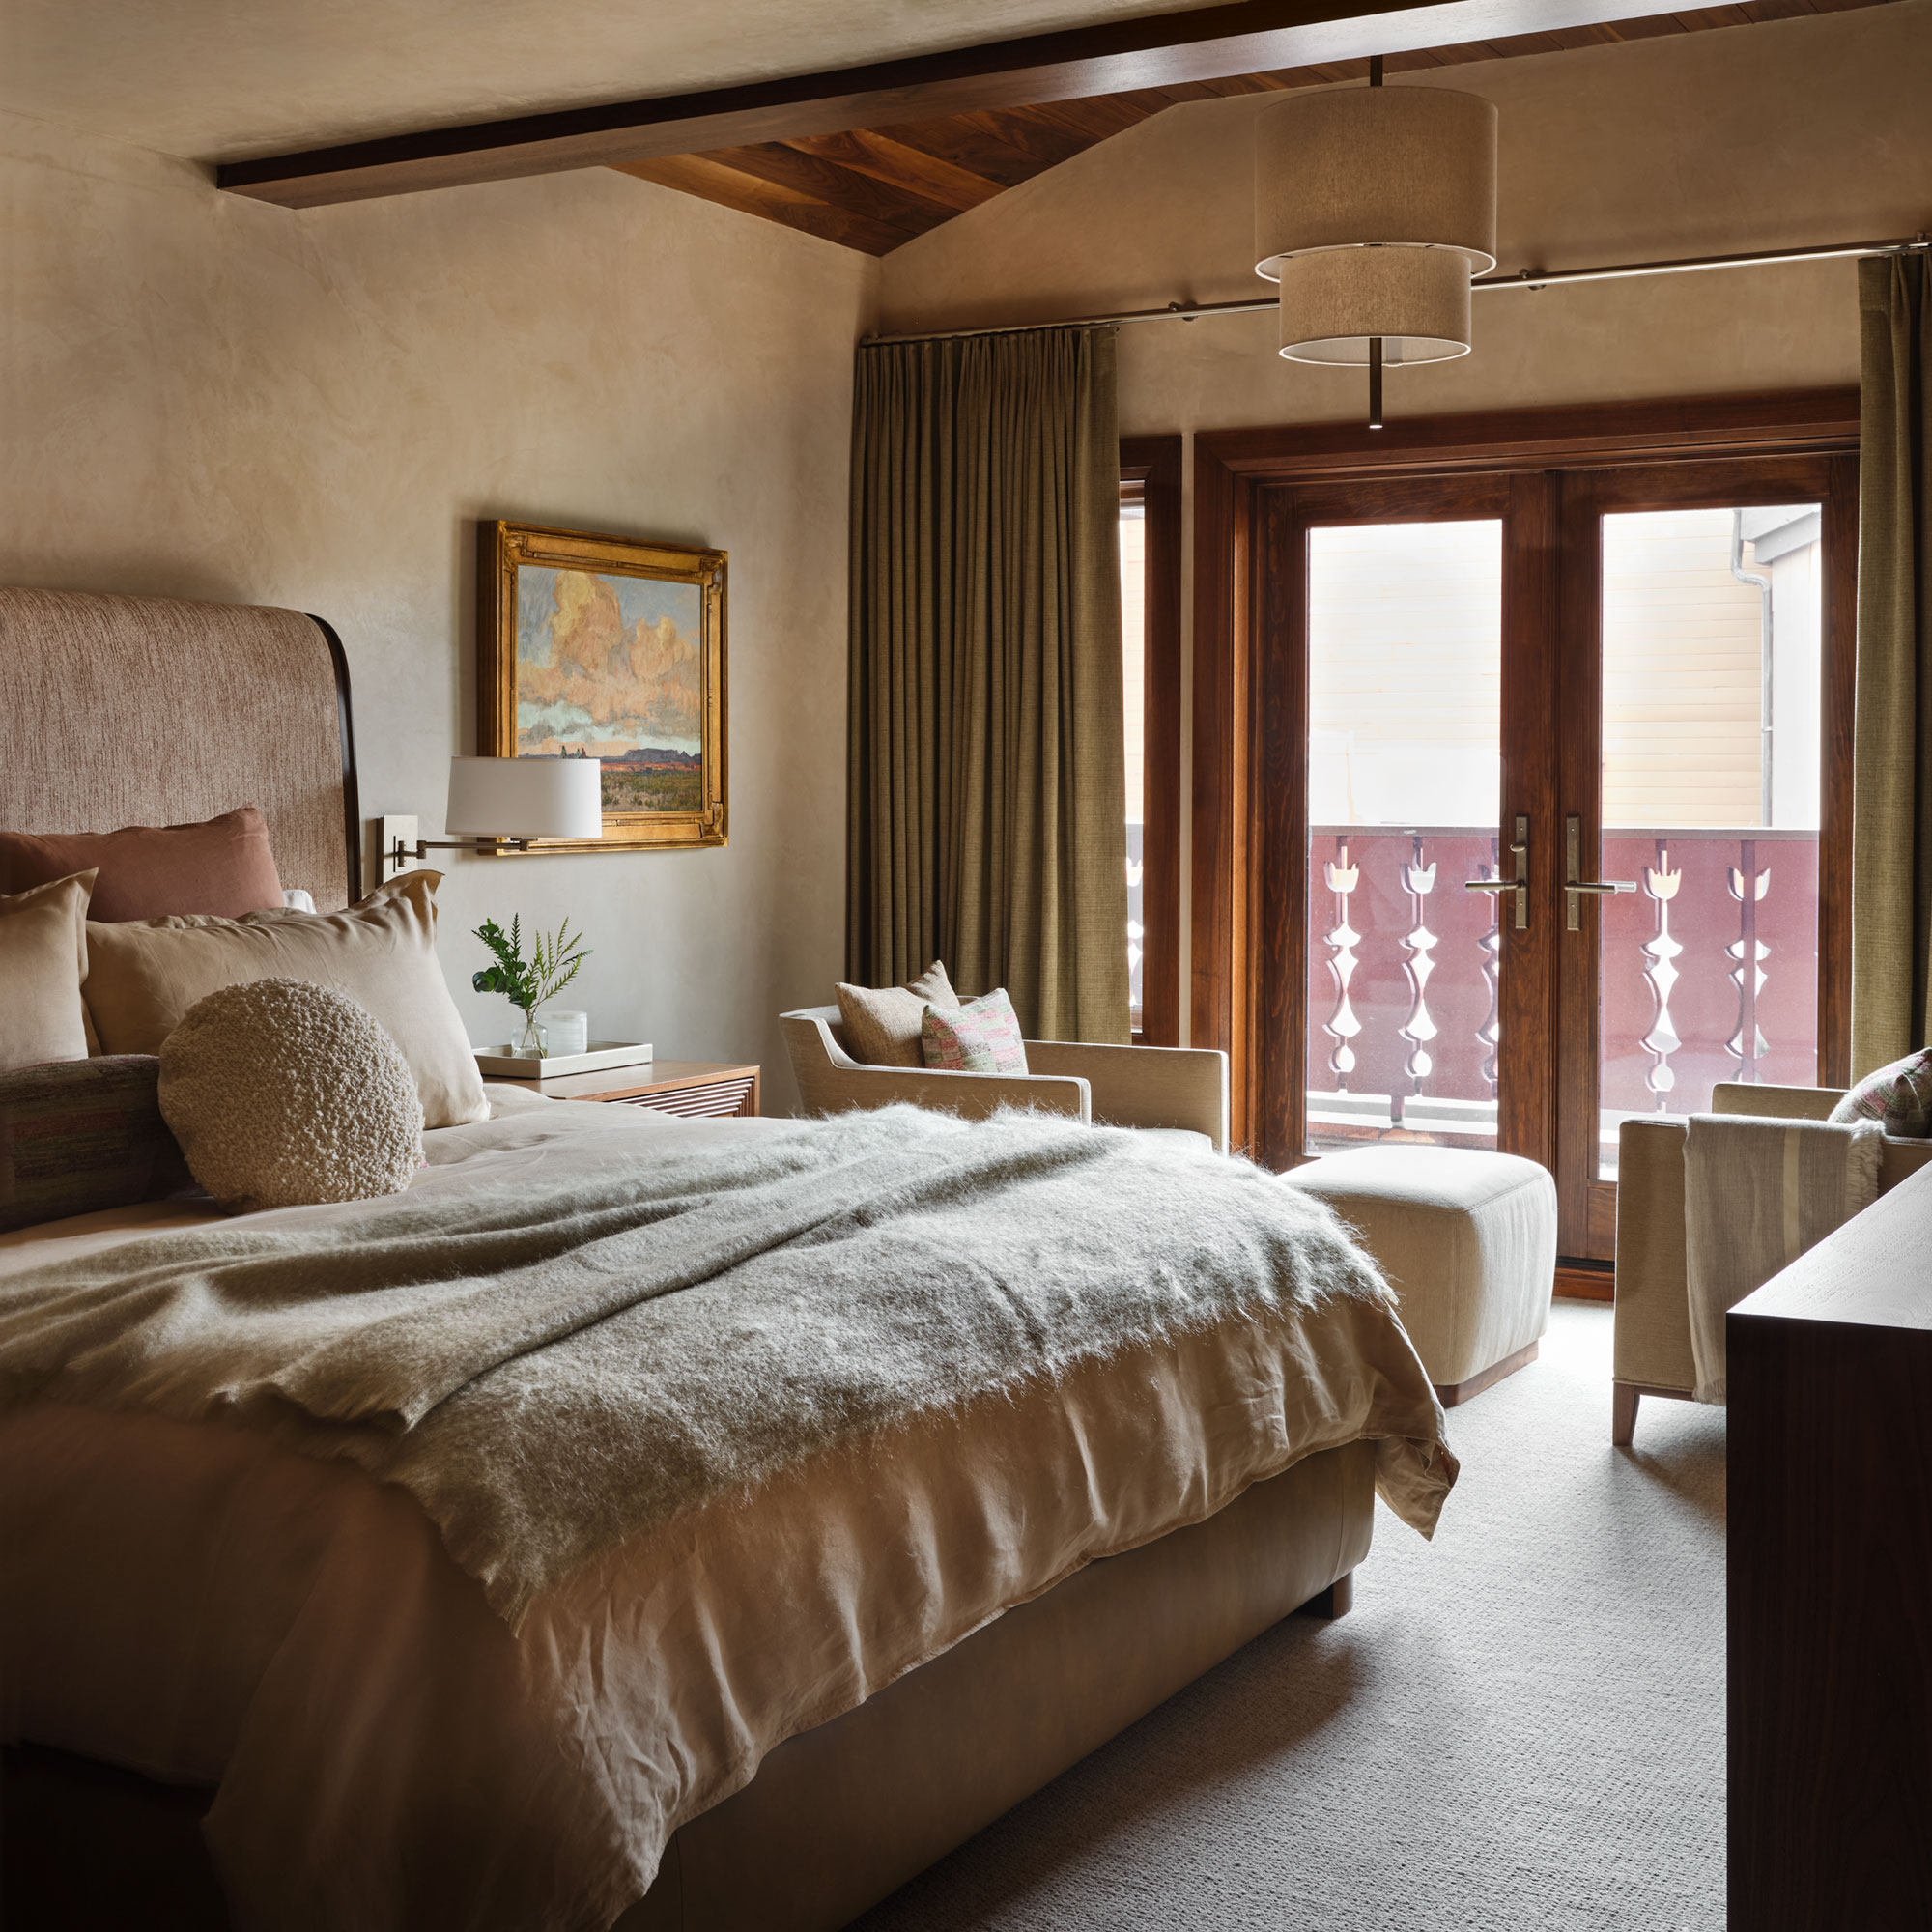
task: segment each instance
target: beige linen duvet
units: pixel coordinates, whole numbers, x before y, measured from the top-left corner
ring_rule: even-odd
[[[1432,1391],[1378,1281],[1320,1208],[1251,1170],[1064,1123],[901,1124],[902,1174],[878,1164],[879,1116],[868,1123],[687,1122],[547,1104],[430,1137],[434,1165],[403,1203],[293,1210],[128,1242],[125,1227],[0,1247],[0,1363],[13,1395],[0,1417],[0,1532],[15,1554],[0,1595],[9,1732],[220,1788],[208,1833],[242,1927],[605,1927],[647,1887],[670,1832],[744,1784],[778,1742],[833,1717],[1087,1562],[1203,1518],[1310,1452],[1374,1437],[1384,1497],[1426,1532],[1454,1475]],[[448,1259],[434,1268],[394,1265],[416,1230],[438,1230]],[[402,1323],[403,1346],[373,1347],[384,1321]]]

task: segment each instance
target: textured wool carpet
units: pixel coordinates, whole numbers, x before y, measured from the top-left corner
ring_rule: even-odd
[[[1357,1573],[1356,1608],[1334,1624],[1285,1621],[862,1918],[863,1932],[1043,1932],[1043,1928],[1266,1928],[1268,1932],[1715,1932],[1724,1924],[1724,1413],[1662,1400],[1644,1403],[1633,1452],[1609,1447],[1610,1309],[1559,1301],[1539,1361],[1448,1416],[1463,1475],[1427,1546],[1378,1506],[1374,1550]]]

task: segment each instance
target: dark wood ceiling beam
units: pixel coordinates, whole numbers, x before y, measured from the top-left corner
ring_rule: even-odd
[[[1034,165],[1035,173],[1057,165],[1093,146],[1093,138],[1076,132],[1062,123],[1038,115],[1030,107],[999,113],[976,113],[955,119],[1018,150]]]
[[[889,185],[784,144],[708,151],[700,158],[906,231],[908,237],[922,233],[952,217],[958,210],[938,200],[911,190]]]
[[[563,110],[223,164],[215,177],[221,188],[282,205],[300,207],[797,138],[1196,81],[1208,81],[1434,44],[1609,19],[1620,12],[1619,0],[1438,0],[1420,6],[1394,0],[1233,0],[1233,4],[1099,24],[866,66],[659,99]]]
[[[696,156],[662,156],[621,165],[619,171],[748,214],[756,215],[866,253],[881,256],[913,237],[913,231],[835,207],[802,193],[765,182]]]
[[[1156,110],[1122,95],[1030,107],[1024,111],[1031,118],[1066,128],[1070,132],[1084,136],[1091,142],[1109,138],[1139,124]]]
[[[961,116],[882,129],[894,141],[935,156],[1006,189],[1032,179],[1046,166],[1015,143],[987,130],[986,126],[971,117]]]
[[[833,162],[852,173],[861,174],[925,195],[960,212],[995,198],[1003,190],[1000,184],[923,150],[890,138],[879,130],[852,130],[831,135],[799,137],[787,145]]]

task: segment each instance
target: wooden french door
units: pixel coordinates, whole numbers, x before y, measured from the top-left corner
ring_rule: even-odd
[[[1612,1260],[1617,1123],[1634,1115],[1705,1110],[1718,1080],[1823,1084],[1844,1078],[1848,1033],[1849,746],[1856,458],[1806,455],[1676,459],[1602,467],[1310,479],[1258,491],[1254,526],[1252,1139],[1275,1167],[1341,1147],[1396,1141],[1493,1148],[1543,1161],[1558,1179],[1563,1255],[1599,1265]]]
[[[1553,1022],[1553,933],[1536,907],[1555,782],[1555,686],[1548,658],[1558,612],[1558,491],[1550,475],[1529,472],[1333,482],[1269,490],[1264,510],[1258,753],[1259,839],[1256,1109],[1262,1156],[1277,1167],[1342,1146],[1390,1139],[1492,1148],[1551,1161],[1555,1131],[1548,1056]]]
[[[1613,1261],[1618,1127],[1624,1119],[1709,1111],[1716,1084],[1841,1085],[1849,1078],[1849,884],[1857,501],[1856,457],[1808,456],[1627,465],[1563,476],[1556,899],[1551,915],[1557,954],[1557,1159],[1562,1252],[1600,1264]]]

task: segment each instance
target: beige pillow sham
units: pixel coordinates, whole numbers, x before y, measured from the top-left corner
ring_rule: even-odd
[[[90,1049],[81,985],[88,968],[86,913],[96,873],[90,869],[0,899],[0,1072],[45,1063],[87,1059]]]
[[[435,948],[437,872],[412,871],[387,883],[342,912],[324,914],[260,910],[234,921],[191,915],[141,922],[88,924],[85,1000],[103,1052],[157,1054],[164,1039],[197,1002],[222,987],[270,979],[297,979],[339,989],[363,1007],[395,1040],[413,1073],[427,1127],[463,1124],[490,1118],[474,1056],[437,959]]]
[[[835,989],[847,1043],[855,1059],[867,1065],[925,1067],[922,1045],[922,1021],[927,1004],[951,1009],[960,1006],[942,962],[934,960],[921,976],[904,987],[870,989],[839,982]]]

